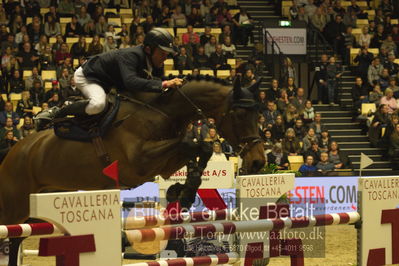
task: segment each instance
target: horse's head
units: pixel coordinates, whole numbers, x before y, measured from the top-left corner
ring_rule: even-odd
[[[224,137],[226,138],[243,160],[242,168],[246,174],[256,173],[265,165],[265,158],[263,144],[259,134],[257,123],[258,115],[258,105],[255,99],[259,88],[260,80],[259,80],[254,84],[247,88],[241,88],[240,79],[236,78],[235,80],[228,110],[220,121],[218,127]]]

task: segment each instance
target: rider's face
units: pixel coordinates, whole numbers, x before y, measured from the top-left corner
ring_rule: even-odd
[[[155,48],[152,55],[151,56],[152,61],[153,65],[154,66],[158,68],[162,67],[164,62],[167,58],[168,54],[169,53],[165,51],[157,47],[158,48]]]

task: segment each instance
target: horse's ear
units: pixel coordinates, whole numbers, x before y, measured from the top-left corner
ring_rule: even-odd
[[[247,88],[249,91],[255,95],[259,92],[259,88],[262,80],[262,78],[258,78],[256,82]]]
[[[234,94],[233,92],[234,98],[235,100],[239,100],[241,97],[242,92],[241,89],[241,79],[239,75],[236,75],[233,85],[233,90]]]

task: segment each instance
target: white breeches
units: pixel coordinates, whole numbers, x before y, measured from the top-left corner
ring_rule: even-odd
[[[85,109],[86,113],[90,115],[98,114],[103,111],[106,105],[106,94],[103,88],[99,85],[91,82],[87,80],[83,73],[83,70],[80,66],[75,72],[74,77],[76,86],[82,93],[85,98],[89,100],[89,102]]]

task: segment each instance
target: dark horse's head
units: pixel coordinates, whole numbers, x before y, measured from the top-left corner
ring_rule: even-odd
[[[257,173],[265,164],[265,159],[263,143],[260,137],[257,124],[258,114],[258,104],[255,98],[259,89],[260,79],[254,84],[247,88],[242,88],[240,80],[238,76],[234,82],[233,91],[230,95],[228,112],[221,119],[218,126],[219,130],[225,138],[226,138],[243,160],[242,169],[244,173],[249,174]]]

